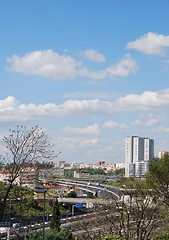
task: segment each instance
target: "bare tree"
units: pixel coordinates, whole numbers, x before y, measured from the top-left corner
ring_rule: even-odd
[[[7,150],[7,155],[5,158],[6,162],[9,161],[9,172],[7,180],[8,184],[6,190],[0,203],[0,222],[3,219],[7,202],[8,197],[13,185],[23,169],[30,164],[35,164],[41,161],[46,160],[52,160],[55,156],[54,152],[46,134],[41,127],[40,129],[38,125],[34,127],[29,130],[23,126],[17,126],[16,130],[9,130],[9,135],[3,138],[3,142]]]
[[[148,198],[145,200],[138,198],[140,197],[135,197],[129,196],[128,200],[127,201],[123,199],[122,199],[120,203],[116,202],[114,207],[113,209],[114,213],[112,216],[110,213],[107,219],[112,223],[112,232],[114,232],[120,236],[127,240],[131,239],[146,240],[150,239],[150,237],[155,229],[157,228],[159,221],[159,210],[157,205],[152,206],[148,205],[150,204],[150,200]]]
[[[107,220],[111,222],[112,226],[112,232],[122,237],[127,240],[131,239],[144,240],[148,240],[157,235],[160,228],[162,230],[166,223],[166,219],[164,218],[164,214],[166,217],[166,210],[160,199],[155,196],[151,189],[145,188],[138,184],[134,183],[132,187],[131,186],[125,189],[125,193],[119,201],[114,200],[114,203],[109,206],[110,211],[108,217],[107,215]]]

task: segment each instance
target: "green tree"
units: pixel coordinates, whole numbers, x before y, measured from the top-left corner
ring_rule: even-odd
[[[105,172],[103,169],[97,169],[85,168],[81,168],[83,169],[78,169],[75,171],[80,172],[90,173],[91,175],[98,174],[103,174],[104,176]]]
[[[59,232],[55,229],[49,229],[51,230],[46,230],[45,233],[45,238],[43,239],[48,240],[73,240],[72,234],[68,231],[63,229],[60,231]],[[33,234],[31,238],[29,239],[32,240],[41,240],[42,238],[42,233],[40,232],[36,232],[38,233]]]
[[[39,160],[43,160],[47,159],[50,160],[55,157],[54,153],[51,148],[53,146],[49,142],[47,136],[43,131],[43,129],[36,126],[28,131],[26,127],[21,126],[21,127],[17,126],[16,130],[9,130],[9,136],[4,136],[3,141],[4,145],[8,151],[7,155],[4,159],[7,164],[9,160],[9,172],[7,180],[8,184],[6,190],[2,196],[1,194],[0,211],[0,220],[1,222],[4,216],[8,198],[17,178],[19,177],[20,173],[24,168],[30,164],[37,164]]]
[[[123,239],[128,240],[136,239],[139,240],[145,240],[154,239],[159,232],[163,232],[167,222],[164,216],[166,212],[161,203],[159,198],[157,203],[156,199],[156,195],[154,198],[154,194],[145,183],[145,180],[143,183],[134,179],[129,179],[128,184],[126,183],[123,190],[123,194],[120,199],[113,199],[112,203],[107,203],[107,206],[102,206],[99,203],[98,206],[95,206],[95,210],[101,213],[104,209],[108,210],[108,215],[104,218],[100,219],[100,225],[108,226],[108,230],[111,234],[115,234]],[[99,218],[97,220],[99,223]],[[156,231],[158,228],[158,232]]]
[[[53,229],[58,230],[56,231],[60,231],[60,214],[61,216],[60,210],[60,208],[57,197],[53,204],[52,216],[50,224],[50,228]]]
[[[122,169],[118,169],[114,171],[114,174],[117,175],[124,175],[125,173],[125,168],[120,168]]]
[[[70,178],[70,179],[74,178],[74,171],[76,171],[76,169],[64,169],[64,177],[66,178]]]
[[[169,155],[167,154],[165,154],[163,158],[159,160],[155,161],[150,161],[149,168],[149,174],[147,174],[146,178],[148,183],[152,189],[156,192],[158,196],[163,198],[165,203],[169,206]]]
[[[77,194],[76,191],[72,190],[69,192],[68,191],[67,197],[72,198],[77,198]]]
[[[123,240],[125,239],[121,237],[114,234],[109,234],[111,235],[106,235],[100,238],[97,239],[99,240]]]
[[[107,175],[114,175],[112,176],[117,175],[124,175],[125,173],[125,168],[120,168],[122,169],[118,169],[112,172],[113,171],[109,171],[108,170]]]

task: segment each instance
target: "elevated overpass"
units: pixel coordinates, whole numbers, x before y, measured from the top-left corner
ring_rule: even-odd
[[[107,186],[94,184],[87,182],[73,181],[67,180],[69,181],[63,180],[58,180],[55,182],[59,185],[66,186],[76,186],[80,189],[84,190],[84,191],[93,193],[94,194],[102,192],[103,193],[102,195],[106,194],[107,192],[111,196],[110,198],[117,200],[119,200],[121,198],[122,194],[121,190],[118,188],[111,186]]]
[[[112,201],[111,199],[107,200],[103,199],[99,199],[87,198],[58,198],[58,202],[65,203],[69,203],[76,204],[78,202],[85,204],[89,203],[90,202],[94,204],[102,204],[102,205],[106,204],[110,204]]]

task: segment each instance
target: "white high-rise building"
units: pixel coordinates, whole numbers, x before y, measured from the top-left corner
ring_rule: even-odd
[[[154,157],[154,140],[152,139],[142,137],[134,136],[130,136],[132,137],[127,137],[125,140],[125,176],[128,177],[132,176],[135,177],[140,177],[145,175],[145,174],[148,170],[148,166],[149,160],[153,159]]]

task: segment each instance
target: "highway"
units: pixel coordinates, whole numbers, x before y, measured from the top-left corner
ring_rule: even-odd
[[[98,195],[98,198],[58,198],[58,201],[64,203],[70,203],[74,204],[78,203],[87,204],[91,203],[97,205],[95,204],[106,205],[111,204],[114,200],[118,200],[122,197],[122,192],[117,188],[111,186],[103,185],[99,185],[86,182],[74,181],[58,180],[55,182],[59,185],[66,186],[76,186],[80,189],[84,190],[84,191],[93,193]],[[70,218],[62,219],[61,218],[62,227],[68,227],[68,228],[76,225],[79,220],[81,221],[80,218],[84,219],[93,218],[95,219],[95,216],[92,216],[93,213],[90,213],[91,215],[74,216]],[[21,235],[25,234],[29,230],[28,229],[32,231],[32,230],[42,228],[41,224],[39,223],[40,224],[28,225],[30,226],[21,227],[19,228],[19,232],[16,228],[11,228],[11,234],[12,232],[15,234]],[[23,202],[24,204],[25,200],[23,199],[14,199],[9,201],[9,203],[19,202]],[[1,233],[0,235],[3,237],[8,228],[4,228],[2,232],[2,228],[1,229]],[[45,227],[48,227],[48,223],[45,223]],[[43,199],[38,199],[39,201],[43,201]],[[50,199],[46,199],[47,202]],[[74,222],[75,220],[75,223],[71,223]]]
[[[77,203],[77,202],[86,204],[90,202],[94,204],[94,203],[97,204],[102,204],[104,205],[109,204],[114,201],[111,199],[106,199],[108,200],[103,199],[95,198],[97,199],[91,198],[58,198],[58,202],[66,203],[70,203],[74,204]]]
[[[72,181],[61,180],[57,180],[56,182],[58,185],[69,186],[76,186],[81,189],[85,191],[90,192],[94,194],[99,194],[101,198],[105,199],[109,198],[110,199],[119,200],[121,198],[122,194],[121,190],[118,188],[112,186],[100,185],[93,184],[88,182]]]

